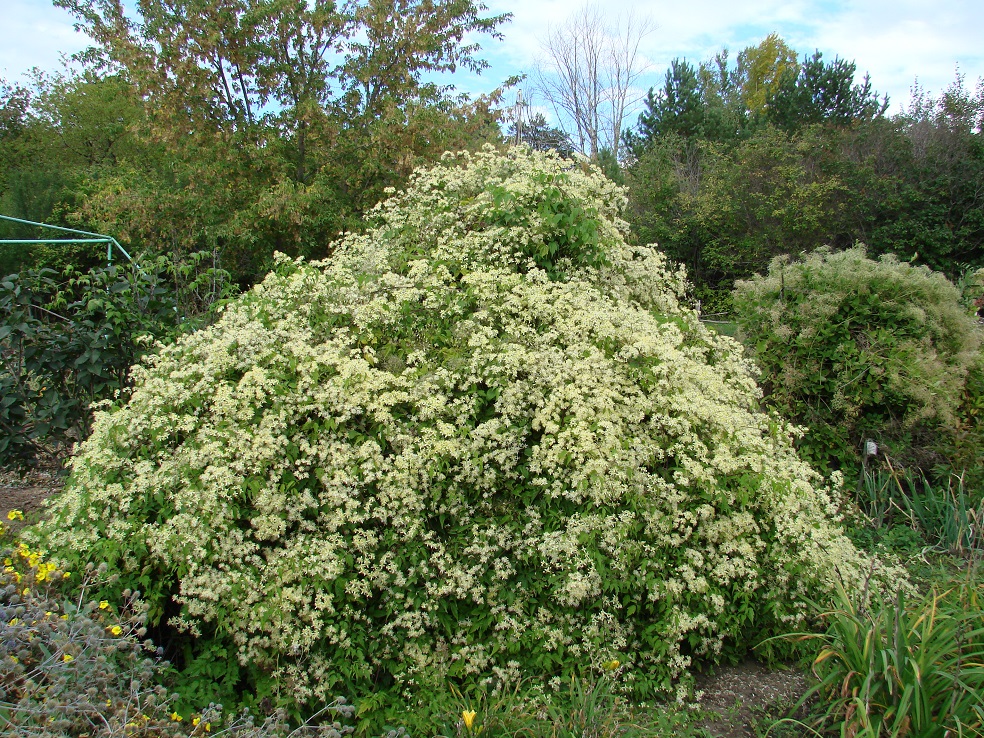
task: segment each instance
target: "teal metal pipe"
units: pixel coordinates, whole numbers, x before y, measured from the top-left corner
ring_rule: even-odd
[[[0,219],[27,225],[87,236],[96,237],[89,239],[76,239],[46,240],[42,239],[28,240],[9,240],[0,242],[5,243],[77,243],[100,242],[107,243],[107,260],[111,266],[112,260],[112,250],[114,245],[132,264],[132,258],[116,239],[106,235],[26,220],[0,214]]]
[[[110,243],[109,239],[105,238],[93,238],[89,239],[0,239],[0,244],[28,244],[43,243],[47,244],[70,243]]]

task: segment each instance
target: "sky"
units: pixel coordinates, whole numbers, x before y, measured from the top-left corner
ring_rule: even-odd
[[[830,0],[606,0],[601,4],[613,24],[633,13],[636,26],[647,19],[654,27],[642,42],[644,74],[640,77],[640,91],[660,85],[671,60],[680,57],[697,65],[727,47],[733,57],[744,47],[757,44],[770,33],[776,32],[801,56],[820,50],[828,61],[837,56],[857,62],[858,82],[867,70],[876,91],[890,96],[890,112],[899,112],[907,103],[915,80],[929,93],[937,96],[953,82],[958,68],[971,89],[984,74],[984,2],[977,0],[871,0],[854,2]],[[583,5],[569,0],[485,0],[490,13],[513,13],[512,21],[503,26],[504,41],[478,37],[491,67],[480,77],[459,73],[452,81],[460,90],[474,94],[490,91],[511,75],[529,72],[543,56],[542,44],[550,29],[559,27]],[[73,30],[73,16],[45,0],[0,0],[3,21],[0,25],[0,77],[10,81],[24,81],[24,74],[34,66],[50,72],[59,68],[62,56],[86,48],[89,40]],[[526,94],[535,107],[549,113],[529,83]]]
[[[859,1],[815,0],[607,0],[602,4],[614,23],[632,13],[637,21],[648,18],[656,27],[642,43],[649,69],[643,87],[660,87],[672,59],[685,58],[696,66],[727,47],[732,59],[746,46],[755,45],[775,31],[802,57],[819,49],[826,61],[838,56],[856,62],[859,83],[867,70],[875,90],[890,97],[890,112],[899,112],[907,105],[915,80],[929,93],[937,96],[953,82],[958,68],[971,89],[984,74],[984,2],[977,0],[863,0]],[[513,20],[505,29],[505,42],[484,44],[493,71],[529,68],[543,55],[542,42],[551,27],[556,28],[583,5],[569,0],[487,0],[491,12],[513,12]]]

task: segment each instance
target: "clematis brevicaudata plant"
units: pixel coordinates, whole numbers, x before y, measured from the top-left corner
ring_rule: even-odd
[[[838,578],[856,587],[873,569],[832,520],[834,491],[795,456],[788,425],[760,411],[754,372],[737,344],[704,328],[684,302],[685,278],[654,248],[627,245],[623,192],[592,168],[538,152],[489,150],[448,156],[377,208],[366,233],[343,236],[329,260],[315,264],[281,258],[275,272],[226,309],[216,324],[180,340],[133,370],[135,389],[128,403],[103,410],[72,465],[72,479],[39,534],[62,559],[107,560],[127,587],[143,577],[154,584],[142,587],[166,627],[194,635],[199,652],[226,643],[254,683],[268,677],[283,701],[304,704],[342,692],[355,697],[386,685],[405,696],[459,682],[506,682],[530,676],[557,684],[571,672],[619,662],[621,678],[639,694],[670,690],[692,660],[745,649],[763,636],[801,627],[813,601],[824,601]]]

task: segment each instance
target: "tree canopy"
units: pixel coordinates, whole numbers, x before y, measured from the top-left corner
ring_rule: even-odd
[[[938,99],[917,90],[908,112],[888,117],[888,99],[879,96],[867,74],[859,80],[855,63],[836,56],[830,62],[818,51],[797,62],[795,52],[780,38],[772,36],[741,52],[733,64],[726,49],[697,67],[679,58],[670,64],[662,89],[651,89],[631,138],[634,156],[626,174],[631,199],[630,219],[641,240],[659,242],[669,255],[688,266],[704,305],[726,309],[732,283],[765,269],[773,257],[826,247],[843,248],[863,241],[874,255],[893,253],[906,260],[913,259],[954,276],[965,268],[984,264],[981,187],[982,155],[981,112],[982,88],[968,91],[961,78]]]
[[[686,137],[702,134],[705,129],[706,107],[706,92],[696,69],[685,60],[674,59],[667,71],[663,87],[658,92],[651,88],[647,94],[646,109],[640,114],[637,127],[639,136],[644,140],[650,140],[657,136],[673,133]]]
[[[881,116],[887,110],[889,101],[886,95],[881,101],[872,89],[870,79],[866,74],[862,83],[855,85],[856,65],[838,57],[828,64],[823,61],[821,52],[817,51],[810,57],[805,57],[798,68],[786,68],[776,87],[767,95],[766,114],[769,120],[787,129],[815,123],[832,123],[844,125]]]
[[[371,0],[336,3],[323,0],[143,0],[132,9],[118,0],[59,0],[96,44],[83,55],[88,72],[76,79],[39,81],[34,92],[4,90],[2,155],[13,164],[3,173],[3,197],[9,201],[40,192],[52,202],[14,203],[7,211],[57,223],[82,222],[94,230],[111,231],[141,250],[185,254],[204,248],[216,252],[242,284],[262,275],[274,251],[321,256],[336,233],[359,224],[361,215],[417,166],[449,149],[472,148],[500,137],[495,106],[499,93],[470,100],[440,82],[441,74],[463,68],[477,72],[487,68],[476,38],[498,36],[509,15],[488,15],[483,4],[469,0]],[[85,128],[87,152],[67,140],[80,127]],[[22,181],[33,178],[70,178],[71,186]],[[55,152],[50,143],[58,139],[67,144]],[[45,163],[40,175],[28,162]]]

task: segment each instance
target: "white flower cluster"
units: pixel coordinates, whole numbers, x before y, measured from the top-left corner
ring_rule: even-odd
[[[128,404],[101,412],[73,464],[72,480],[41,531],[48,547],[65,557],[110,558],[126,579],[150,574],[181,609],[172,625],[233,644],[243,665],[276,674],[286,694],[301,701],[333,695],[342,683],[356,694],[386,672],[400,689],[459,677],[551,675],[571,666],[620,660],[641,690],[667,686],[695,654],[715,654],[750,634],[788,626],[804,617],[807,597],[822,598],[838,575],[855,582],[869,567],[830,520],[831,499],[791,447],[788,428],[758,410],[759,393],[738,345],[705,329],[679,301],[685,281],[652,249],[627,247],[618,213],[625,196],[601,176],[544,154],[482,152],[418,174],[408,190],[379,207],[377,228],[342,240],[332,260],[312,265],[281,260],[277,271],[226,310],[218,324],[189,336],[134,370],[135,390]],[[572,241],[537,195],[553,186],[552,202],[591,221]],[[528,257],[553,242],[565,263],[552,270]],[[584,247],[604,257],[579,263]]]

